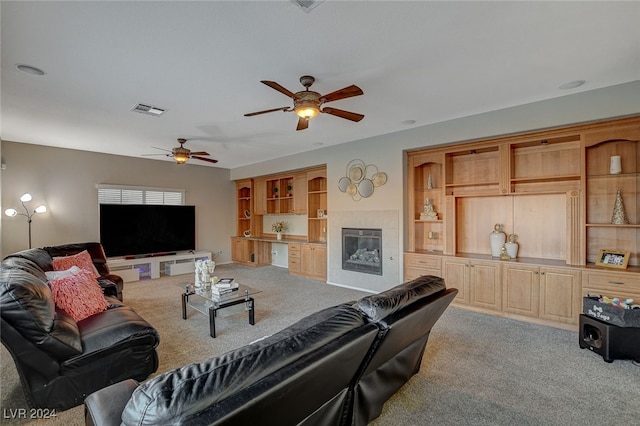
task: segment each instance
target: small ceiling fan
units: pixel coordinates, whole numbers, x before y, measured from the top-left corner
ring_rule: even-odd
[[[324,113],[357,122],[363,119],[364,115],[331,107],[320,108],[326,103],[356,96],[363,95],[363,91],[359,87],[352,85],[325,95],[308,89],[315,82],[315,78],[311,76],[305,75],[300,78],[300,82],[305,88],[305,90],[294,93],[275,82],[263,80],[260,82],[276,90],[293,99],[294,107],[283,107],[266,110],[245,114],[248,117],[278,111],[288,112],[295,111],[299,118],[296,130],[303,130],[308,128],[309,119],[315,117],[320,113]]]
[[[176,139],[181,146],[173,148],[171,151],[162,148],[152,147],[158,149],[169,152],[166,154],[142,154],[146,156],[159,155],[165,155],[168,157],[173,157],[177,164],[184,164],[190,159],[195,159],[212,163],[217,163],[218,160],[211,158],[206,158],[201,156],[209,156],[210,154],[203,151],[193,152],[183,146],[187,141],[187,140],[183,138]]]

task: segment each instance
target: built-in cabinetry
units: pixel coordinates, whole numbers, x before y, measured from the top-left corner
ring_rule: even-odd
[[[301,263],[301,274],[307,277],[323,281],[326,281],[327,274],[326,270],[327,260],[327,251],[326,246],[315,244],[301,244],[300,254],[301,258],[300,265]]]
[[[588,264],[595,262],[600,249],[615,249],[632,253],[628,265],[640,266],[640,183],[640,125],[636,124],[612,131],[608,129],[591,132],[585,135],[586,177],[586,256]],[[612,224],[613,207],[619,189],[628,221],[628,224]],[[620,156],[621,173],[610,174],[610,160],[611,156]]]
[[[231,238],[231,255],[232,261],[250,266],[259,266],[271,263],[271,258],[270,245],[248,238],[250,235],[255,235],[261,225],[261,221],[256,215],[254,211],[254,205],[256,201],[256,184],[250,179],[236,181],[236,236]]]
[[[237,217],[236,222],[236,235],[242,236],[246,233],[251,233],[252,228],[251,223],[251,219],[253,207],[252,202],[252,183],[250,179],[236,181],[236,200],[237,206],[236,213]]]
[[[629,269],[620,272],[624,282],[637,281],[640,272],[640,116],[615,120],[418,150],[407,154],[407,234],[405,259],[405,280],[428,274],[443,276],[448,286],[459,288],[455,305],[502,315],[528,318],[536,322],[567,327],[577,324],[584,293],[597,291],[615,296],[633,293],[640,300],[640,290],[634,287],[629,292],[623,285],[593,285],[602,276],[615,274],[610,270],[595,269],[594,264],[601,249],[629,251]],[[491,257],[489,235],[496,223],[502,224],[505,234],[516,234],[519,250],[517,259],[505,260]],[[611,224],[617,190],[621,193],[629,224]],[[622,172],[613,174],[609,170],[611,156],[621,156]],[[437,219],[429,210],[437,212]]]
[[[640,275],[636,273],[605,271],[593,268],[588,268],[582,274],[582,290],[584,294],[597,295],[615,295],[621,299],[632,299],[637,303],[640,299]]]
[[[269,178],[257,178],[254,180],[255,184],[255,196],[254,213],[259,215],[270,214],[306,214],[307,210],[306,173],[300,171],[299,173],[289,174],[285,176],[276,176]]]
[[[308,242],[326,242],[327,230],[327,218],[328,214],[327,207],[327,187],[326,168],[308,170],[306,179],[308,204]]]
[[[231,257],[233,262],[240,263],[249,266],[263,266],[271,263],[271,256],[270,243],[246,237],[231,237]]]
[[[302,270],[301,267],[301,243],[288,243],[288,266],[290,274],[295,275],[301,275]]]
[[[448,286],[456,288],[459,290],[455,300],[457,304],[469,305],[494,310],[500,310],[502,305],[502,284],[501,277],[502,271],[500,263],[488,260],[480,260],[468,259],[457,257],[445,257],[442,263],[443,273],[443,277]]]
[[[320,244],[306,243],[288,243],[288,251],[289,272],[293,275],[301,276],[319,280],[326,281],[326,271],[327,255],[326,246]]]
[[[404,274],[405,280],[412,280],[421,276],[430,275],[442,277],[442,257],[424,254],[410,253],[405,253],[404,258]]]
[[[505,263],[503,270],[503,309],[506,313],[570,324],[575,324],[575,319],[581,311],[581,270],[571,268],[556,268],[531,264],[513,263]]]
[[[285,235],[285,239],[278,242],[288,244],[290,273],[320,280],[326,280],[326,269],[327,197],[327,189],[326,166],[274,175],[236,181],[237,191],[237,229],[236,236],[232,237],[232,261],[252,266],[267,265],[271,263],[271,245],[276,235],[263,231],[264,215],[286,215],[290,214],[307,216],[307,235]]]

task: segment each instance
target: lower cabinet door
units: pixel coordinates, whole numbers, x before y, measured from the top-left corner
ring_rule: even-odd
[[[516,265],[505,265],[503,273],[503,310],[506,312],[538,318],[539,314],[540,278],[540,269],[538,266]]]
[[[577,270],[544,268],[540,267],[540,318],[571,324],[578,324],[582,306],[581,294],[581,272]]]
[[[470,304],[469,277],[469,262],[466,260],[457,260],[453,258],[450,259],[444,259],[442,268],[443,270],[443,275],[447,288],[454,288],[458,289],[458,293],[453,302],[460,304]]]
[[[501,264],[494,262],[470,261],[470,297],[472,305],[499,311],[502,309],[502,292],[501,269]]]

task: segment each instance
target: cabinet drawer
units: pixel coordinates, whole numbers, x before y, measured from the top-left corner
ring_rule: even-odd
[[[289,272],[292,273],[300,273],[301,271],[301,266],[300,259],[289,256],[288,263]]]
[[[297,243],[290,243],[288,246],[288,254],[289,258],[300,258],[300,255],[301,245]]]
[[[624,274],[606,273],[608,274],[601,273],[587,272],[587,277],[586,284],[591,287],[599,287],[601,286],[608,287],[612,286],[619,287],[635,288],[636,290],[640,290],[640,275],[636,274]]]
[[[422,276],[431,275],[439,277],[442,277],[441,270],[439,269],[417,268],[413,268],[407,267],[406,266],[405,271],[404,281],[409,281],[413,280]]]
[[[419,254],[407,253],[405,256],[405,268],[432,269],[441,270],[441,261],[440,257]]]
[[[583,296],[587,294],[599,294],[609,297],[628,298],[632,298],[636,300],[640,300],[640,275],[636,274],[608,273],[587,272],[583,274]]]

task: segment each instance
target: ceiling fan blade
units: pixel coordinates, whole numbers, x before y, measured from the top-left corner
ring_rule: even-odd
[[[278,111],[282,111],[286,112],[291,110],[290,109],[289,107],[279,107],[281,108],[277,108],[266,110],[255,112],[244,114],[244,116],[248,117],[257,115],[267,113]]]
[[[330,107],[326,107],[320,111],[323,113],[327,113],[335,116],[353,121],[358,122],[364,118],[364,115],[347,111],[334,108]]]
[[[338,100],[356,96],[363,95],[363,92],[358,86],[352,85],[342,89],[332,92],[326,95],[322,95],[320,99],[324,99],[324,102],[330,102]]]
[[[152,148],[168,152],[172,152],[173,151],[169,150],[163,148],[152,146]]]
[[[156,153],[158,154],[141,154],[141,156],[166,156],[170,157],[174,155],[172,154]]]
[[[217,163],[219,161],[215,159],[214,159],[197,156],[193,156],[193,154],[190,158],[196,159],[204,161],[213,163]]]
[[[190,154],[191,156],[198,155],[206,155],[206,156],[210,155],[209,153],[202,151],[198,151],[200,152],[191,152]]]
[[[275,82],[271,81],[262,80],[261,82],[266,85],[278,91],[291,98],[295,98],[295,94],[282,86]]]
[[[297,127],[296,129],[297,131],[306,129],[308,128],[309,120],[308,118],[300,117],[298,121]]]

